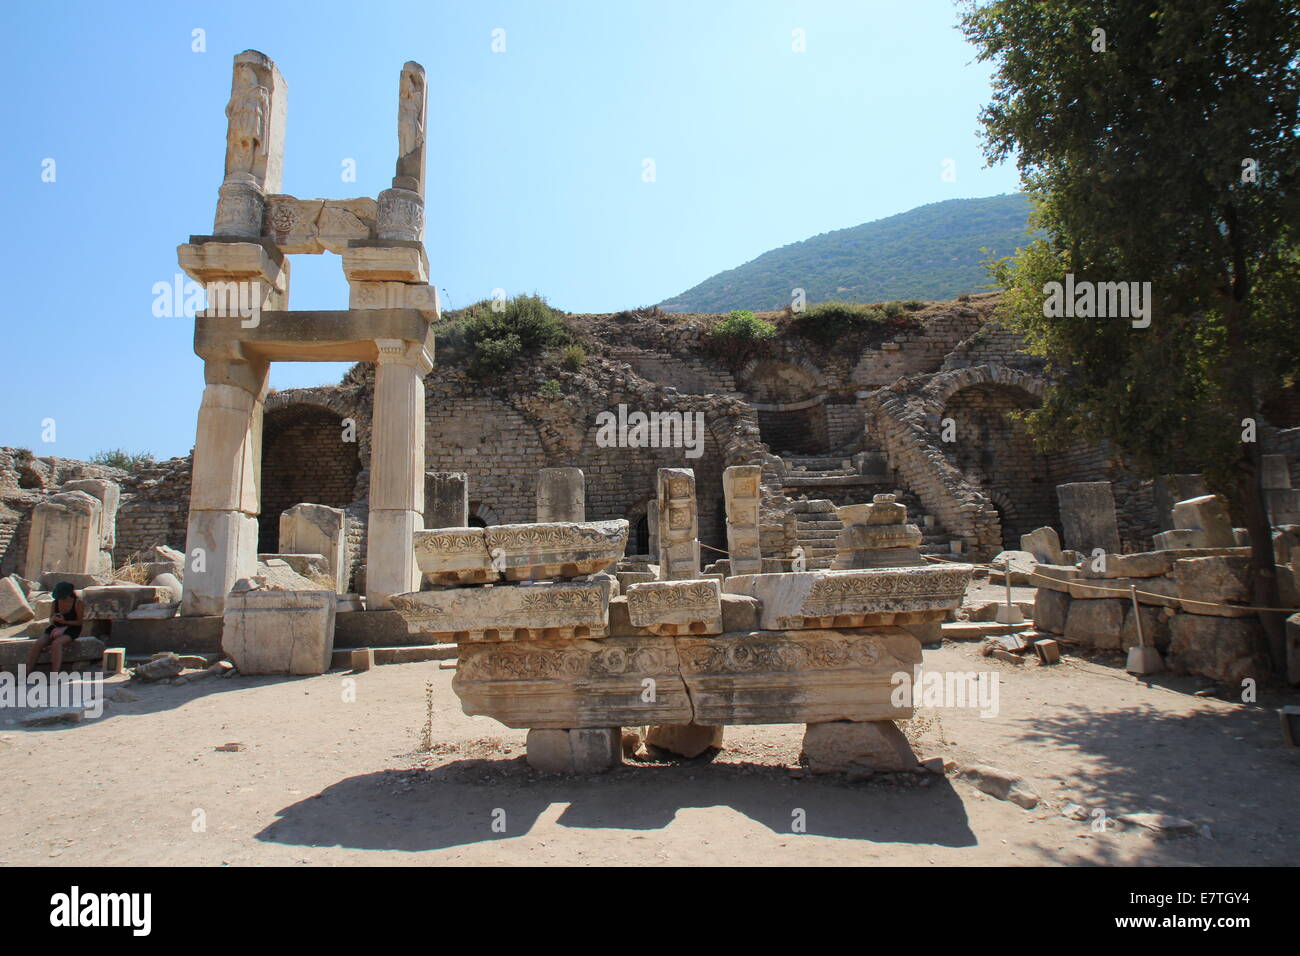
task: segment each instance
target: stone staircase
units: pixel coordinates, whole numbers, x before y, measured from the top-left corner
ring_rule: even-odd
[[[841,490],[850,488],[859,489],[870,501],[871,488],[879,489],[889,480],[883,475],[866,475],[860,474],[851,456],[824,456],[796,457],[784,457],[785,472],[781,480],[781,488],[790,497],[801,495],[815,496],[819,491]]]
[[[836,515],[834,502],[824,499],[794,501],[791,506],[796,522],[796,542],[803,548],[807,570],[829,568],[836,553],[835,538],[845,527]]]
[[[908,523],[916,524],[922,532],[923,538],[920,550],[922,554],[949,555],[951,550],[951,536],[937,520],[933,520],[930,527],[927,527],[926,520],[929,516],[917,495],[912,492],[901,489],[894,489],[892,493],[896,494],[898,501],[906,506],[908,513]]]

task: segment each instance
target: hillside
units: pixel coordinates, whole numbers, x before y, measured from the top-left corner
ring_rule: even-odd
[[[1031,205],[1021,193],[977,199],[955,199],[925,205],[891,217],[815,236],[765,253],[738,267],[718,274],[659,305],[665,311],[715,313],[741,309],[772,312],[790,304],[792,288],[805,288],[808,304],[831,300],[871,302],[899,299],[947,300],[978,289],[989,281],[980,263],[988,254],[1008,255],[1027,242],[1026,219]]]

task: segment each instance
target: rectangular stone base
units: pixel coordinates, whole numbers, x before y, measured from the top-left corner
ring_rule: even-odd
[[[223,624],[222,647],[243,674],[322,674],[329,668],[333,649],[336,595],[332,590],[294,591],[255,590],[232,593],[228,598]]]

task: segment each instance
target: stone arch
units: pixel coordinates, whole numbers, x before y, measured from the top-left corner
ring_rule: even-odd
[[[929,393],[945,426],[950,418],[955,425],[955,441],[938,443],[945,456],[972,484],[987,496],[999,512],[1002,548],[1016,549],[1021,534],[1056,521],[1055,492],[1047,457],[1038,451],[1026,428],[1014,416],[1040,404],[1045,384],[1035,376],[1002,368],[980,367],[962,370]]]
[[[358,441],[345,441],[344,416],[339,410],[315,402],[284,401],[269,405],[263,419],[261,442],[261,508],[258,545],[259,554],[279,551],[279,518],[283,511],[299,503],[307,502],[345,508],[356,500],[358,477],[362,470]]]
[[[789,452],[799,454],[823,454],[829,451],[829,434],[825,404],[828,392],[826,376],[807,359],[759,358],[750,360],[738,376],[738,386],[746,399],[756,409],[761,437],[776,453]]]
[[[484,501],[470,501],[468,510],[469,515],[468,519],[471,527],[488,527],[504,523],[499,512]]]

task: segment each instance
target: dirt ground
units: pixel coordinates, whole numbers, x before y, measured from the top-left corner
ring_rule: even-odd
[[[63,728],[20,729],[20,711],[0,711],[0,863],[7,865],[688,864],[756,865],[1221,864],[1294,865],[1300,858],[1300,836],[1294,828],[1300,754],[1284,748],[1275,707],[1298,700],[1267,693],[1253,706],[1193,695],[1203,680],[1169,677],[1147,686],[1122,672],[1122,662],[1067,658],[1057,667],[1017,666],[980,657],[976,643],[948,643],[924,654],[926,670],[995,671],[1000,679],[1000,714],[983,719],[973,710],[921,709],[912,728],[919,756],[948,756],[959,764],[986,763],[1023,775],[1042,799],[1031,811],[984,794],[961,777],[905,774],[853,781],[839,775],[811,777],[799,764],[802,725],[728,727],[724,752],[690,761],[628,763],[611,773],[587,777],[536,774],[523,762],[525,732],[463,715],[450,685],[453,672],[429,663],[384,666],[359,675],[341,671],[311,678],[215,678],[188,686],[129,684],[139,701],[109,704],[103,717]],[[1070,802],[1107,815],[1147,811],[1172,814],[1197,824],[1191,835],[1156,837],[1142,827],[1115,825],[1101,832],[1060,812]],[[431,716],[433,751],[419,750],[426,717]],[[233,741],[244,749],[226,752],[213,749]]]

